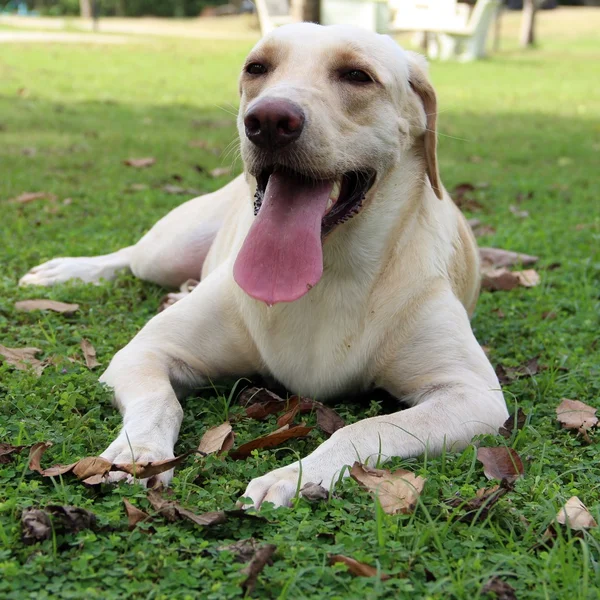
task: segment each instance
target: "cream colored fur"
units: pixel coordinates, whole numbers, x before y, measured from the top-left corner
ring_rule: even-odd
[[[150,321],[128,345],[116,354],[101,380],[113,388],[124,423],[121,433],[102,455],[113,462],[130,462],[132,448],[137,461],[172,458],[183,413],[174,389],[194,388],[222,376],[266,375],[275,378],[292,391],[321,400],[379,387],[406,401],[411,408],[389,415],[366,419],[339,430],[307,457],[251,481],[245,493],[257,505],[266,500],[287,505],[303,480],[331,486],[355,459],[373,463],[395,456],[406,457],[466,446],[476,434],[496,432],[508,414],[495,372],[474,337],[469,321],[480,288],[477,249],[468,225],[439,182],[435,152],[435,115],[424,109],[436,102],[422,58],[402,50],[388,37],[346,27],[303,24],[279,28],[258,44],[247,61],[269,61],[274,75],[257,81],[242,74],[239,129],[246,172],[216,193],[191,200],[166,216],[136,245],[105,257],[56,259],[33,270],[21,280],[25,284],[50,284],[77,276],[90,282],[128,266],[137,276],[166,285],[178,285],[202,269],[202,282],[188,295]],[[327,178],[358,168],[375,168],[378,176],[361,213],[332,231],[324,242],[324,277],[310,292],[295,302],[268,307],[247,296],[233,281],[232,264],[254,218],[252,208],[257,150],[244,136],[243,115],[256,99],[277,96],[291,99],[305,109],[307,125],[297,143],[306,171]],[[376,85],[348,87],[335,76],[341,66],[365,69],[376,78]],[[171,472],[160,476],[167,484]]]

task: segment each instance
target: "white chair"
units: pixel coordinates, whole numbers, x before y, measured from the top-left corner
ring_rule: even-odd
[[[500,4],[500,0],[478,0],[467,22],[460,25],[460,16],[455,13],[441,13],[432,9],[428,17],[424,12],[420,14],[418,20],[408,19],[403,20],[401,11],[396,15],[391,28],[393,32],[408,31],[422,31],[428,33],[427,53],[430,58],[438,58],[442,60],[457,59],[461,61],[470,61],[484,57],[487,37],[490,27],[496,18]]]

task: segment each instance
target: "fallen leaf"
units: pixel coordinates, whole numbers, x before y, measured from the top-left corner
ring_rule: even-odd
[[[355,462],[350,471],[350,476],[364,488],[372,493],[377,497],[384,512],[391,514],[401,513],[406,514],[412,512],[423,489],[426,479],[406,470],[401,469],[391,472],[385,469],[375,469]]]
[[[235,450],[229,453],[230,457],[236,460],[247,458],[254,449],[268,449],[280,445],[286,441],[293,438],[305,437],[313,428],[300,425],[283,430],[279,430],[270,434],[245,443]]]
[[[293,403],[293,407],[277,419],[277,426],[281,428],[292,423],[297,415],[299,414],[300,410],[300,402],[296,401],[294,403],[290,402],[291,406]]]
[[[597,523],[585,506],[577,496],[572,496],[559,511],[556,517],[556,522],[562,525],[568,525],[572,530],[579,531],[585,530],[590,528],[597,527]]]
[[[72,304],[56,301],[44,299],[32,299],[30,300],[26,300],[15,302],[15,309],[22,311],[29,312],[37,310],[48,310],[67,315],[72,314],[79,309],[79,304]]]
[[[209,172],[209,175],[214,178],[230,175],[232,171],[232,167],[220,167],[214,169]]]
[[[197,525],[204,527],[224,523],[230,518],[235,518],[259,520],[264,520],[264,518],[247,512],[243,510],[213,511],[197,514],[192,511],[181,506],[177,502],[166,500],[158,490],[150,490],[148,493],[148,500],[155,510],[169,521],[173,522],[182,519],[190,521]]]
[[[12,454],[17,454],[21,452],[26,446],[14,446],[10,444],[0,443],[0,464],[7,464],[11,462],[13,458]]]
[[[548,368],[540,366],[537,356],[530,359],[525,363],[517,367],[506,367],[500,364],[496,367],[495,371],[501,384],[506,384],[523,377],[532,377],[538,373],[542,369]]]
[[[591,443],[591,440],[588,434],[588,430],[597,426],[598,422],[596,415],[596,409],[580,401],[563,398],[560,404],[556,409],[557,419],[565,429],[574,429],[581,434],[586,442]]]
[[[228,452],[233,447],[235,435],[229,422],[225,422],[225,423],[207,430],[203,436],[198,447],[198,451],[206,455],[216,453]]]
[[[144,479],[149,478],[174,468],[179,465],[191,455],[194,451],[189,451],[179,456],[164,460],[152,462],[127,464],[113,464],[111,470],[125,471],[138,479]]]
[[[451,193],[451,196],[457,206],[462,209],[472,211],[479,211],[484,207],[472,197],[472,193],[477,189],[472,183],[460,183],[455,186]]]
[[[259,575],[267,564],[271,564],[273,555],[276,550],[276,546],[272,544],[266,544],[258,548],[248,565],[241,570],[241,573],[247,576],[245,580],[242,582],[241,586],[244,591],[245,595],[250,595],[254,589]]]
[[[126,513],[128,518],[128,522],[129,530],[135,529],[136,525],[141,522],[148,522],[151,518],[148,514],[133,505],[127,498],[123,498]]]
[[[503,425],[499,430],[500,435],[506,438],[510,438],[515,431],[519,431],[524,427],[526,420],[526,415],[520,407],[515,414],[510,415]]]
[[[96,351],[93,345],[86,338],[82,338],[80,345],[82,351],[84,355],[85,362],[87,367],[91,370],[100,365],[100,364],[96,357]]]
[[[534,256],[507,250],[489,247],[480,247],[479,250],[481,264],[496,267],[507,267],[520,265],[525,266],[530,266],[536,263],[540,259],[536,256]]]
[[[25,192],[16,197],[8,201],[13,202],[21,204],[26,204],[38,200],[45,200],[56,201],[56,195],[46,192]]]
[[[532,269],[515,272],[519,280],[519,284],[523,287],[534,287],[540,284],[540,277],[538,273]]]
[[[0,345],[0,356],[2,356],[5,362],[15,367],[16,369],[25,371],[31,368],[38,377],[40,376],[47,364],[35,358],[35,355],[42,351],[37,348],[10,348]]]
[[[285,410],[290,407],[290,402],[282,398],[265,388],[249,388],[241,393],[239,397],[239,401],[242,406],[246,407],[246,415],[250,418],[258,420],[265,420],[269,415],[276,414]]]
[[[149,189],[149,187],[147,184],[135,183],[131,183],[126,189],[125,187],[125,192],[135,192],[144,191]]]
[[[29,460],[29,469],[37,472],[42,473],[41,460],[44,454],[48,448],[52,446],[52,442],[39,442],[34,444],[30,447]]]
[[[485,476],[489,479],[505,480],[508,482],[513,482],[524,474],[524,469],[522,461],[517,452],[513,448],[499,447],[477,448],[477,459],[483,464]]]
[[[532,287],[537,286],[540,282],[539,274],[534,270],[528,270],[513,272],[504,267],[497,268],[489,267],[482,270],[481,288],[486,290],[493,291],[509,291],[519,286],[526,287]]]
[[[317,416],[317,424],[321,429],[321,430],[330,435],[345,426],[345,421],[331,408],[319,403],[316,410]]]
[[[52,524],[49,515],[42,510],[33,508],[27,508],[23,510],[21,518],[22,534],[22,539],[23,543],[29,545],[51,538],[52,534]]]
[[[332,565],[341,563],[347,566],[350,573],[359,577],[378,577],[383,581],[390,579],[390,575],[380,572],[375,568],[352,558],[342,555],[337,554],[329,556],[329,564]]]
[[[143,158],[132,158],[124,160],[123,163],[128,166],[136,168],[146,168],[151,166],[156,163],[156,159],[152,157],[145,157]]]
[[[509,207],[509,211],[515,216],[519,218],[528,218],[529,216],[529,211],[521,209],[519,209],[519,207],[515,205],[510,205]]]
[[[455,520],[472,523],[478,521],[485,521],[491,510],[502,496],[503,497],[507,492],[512,490],[512,484],[503,479],[502,484],[493,486],[490,488],[481,488],[477,490],[475,497],[468,500],[465,500],[459,497],[453,498],[445,502],[450,506],[467,511],[463,514]]]
[[[321,485],[316,483],[311,482],[307,482],[300,490],[300,495],[308,501],[311,502],[317,502],[322,500],[326,500],[329,498],[329,494],[328,490]]]
[[[197,196],[201,194],[201,191],[191,188],[186,188],[174,185],[168,184],[161,188],[161,190],[167,193],[175,195],[182,195]]]
[[[49,505],[44,509],[28,508],[23,510],[21,519],[22,529],[22,539],[25,544],[31,544],[51,538],[53,531],[60,533],[65,532],[74,533],[86,529],[95,529],[97,524],[96,516],[91,512],[79,507],[69,506]]]
[[[229,552],[233,554],[236,561],[239,562],[246,563],[252,559],[259,547],[259,542],[255,539],[251,537],[251,538],[239,540],[235,543],[217,547],[218,552]]]
[[[72,472],[79,479],[87,479],[93,476],[102,476],[109,472],[113,466],[111,462],[101,457],[87,457],[78,461],[73,467]]]
[[[482,594],[494,594],[497,600],[517,600],[514,588],[500,578],[496,576],[490,579],[483,587],[481,591]]]

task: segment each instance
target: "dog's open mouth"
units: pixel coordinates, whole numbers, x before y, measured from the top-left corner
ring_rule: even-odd
[[[325,179],[317,180],[284,168],[270,167],[263,170],[257,178],[257,186],[254,199],[254,212],[257,216],[262,205],[271,175],[276,171],[276,177],[282,177],[289,178],[292,185],[294,180],[317,190],[323,182],[332,184],[322,222],[322,234],[325,235],[333,230],[337,226],[359,213],[366,195],[375,180],[375,173],[371,171],[352,171],[331,180]]]
[[[371,171],[357,171],[347,173],[334,179],[317,179],[283,168],[276,167],[263,170],[257,177],[257,188],[255,198],[255,218],[234,265],[234,278],[243,290],[251,296],[270,305],[280,302],[291,302],[306,294],[321,278],[323,271],[322,240],[324,236],[359,212],[365,198],[375,179],[375,173]]]

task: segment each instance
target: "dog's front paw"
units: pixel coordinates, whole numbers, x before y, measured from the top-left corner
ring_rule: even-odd
[[[308,458],[301,463],[296,462],[288,466],[272,471],[265,475],[254,479],[249,483],[242,497],[251,499],[251,505],[245,504],[246,509],[251,506],[257,508],[264,502],[270,502],[277,506],[290,506],[292,501],[307,482],[317,483],[328,489],[333,487],[341,471],[336,465],[330,464],[324,459],[313,461]]]
[[[124,439],[119,436],[100,456],[114,464],[121,464],[144,463],[155,462],[174,458],[174,454],[172,450],[165,449],[151,443],[137,442],[132,440],[131,445],[126,438]],[[122,471],[112,471],[107,474],[107,482],[112,483],[117,483],[123,481],[127,483],[140,483],[146,487],[151,480],[152,484],[161,484],[166,487],[173,478],[174,471],[172,468],[149,479],[136,479],[134,476]]]

